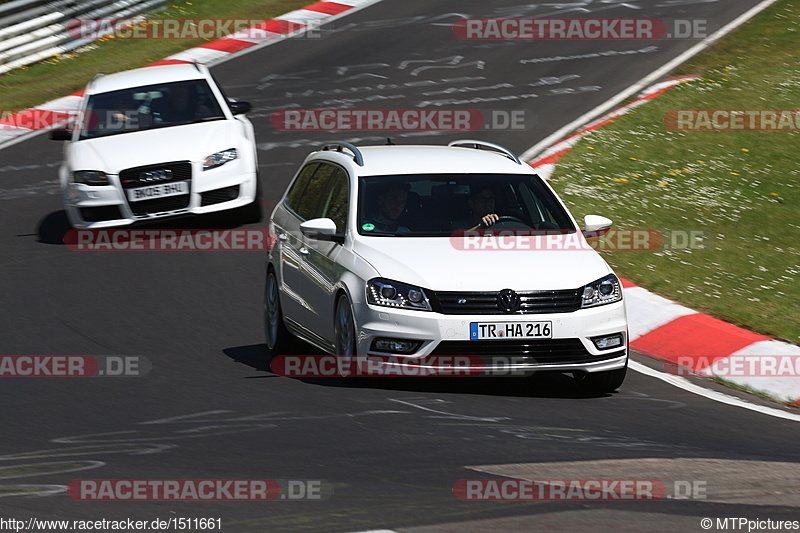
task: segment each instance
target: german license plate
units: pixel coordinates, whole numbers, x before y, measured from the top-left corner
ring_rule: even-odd
[[[549,320],[539,322],[498,322],[484,323],[474,322],[470,323],[470,340],[503,339],[552,338],[552,324]]]
[[[189,181],[174,182],[159,184],[127,190],[128,200],[132,202],[154,199],[187,194],[189,193]]]

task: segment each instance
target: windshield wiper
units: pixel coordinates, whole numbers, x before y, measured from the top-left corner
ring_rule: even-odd
[[[209,117],[206,117],[197,119],[190,122],[184,123],[187,124],[192,124],[211,121],[216,120],[223,120],[226,118],[223,116],[213,116]]]
[[[371,231],[367,233],[364,234],[367,235],[392,236],[408,236],[408,234],[406,233],[393,232],[383,231]]]

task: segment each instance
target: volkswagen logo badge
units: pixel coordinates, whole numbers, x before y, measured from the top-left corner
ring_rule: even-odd
[[[504,289],[498,293],[497,300],[498,308],[507,313],[516,313],[521,307],[521,300],[519,295],[511,289]]]

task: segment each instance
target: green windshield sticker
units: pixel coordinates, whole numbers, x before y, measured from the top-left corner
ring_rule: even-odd
[[[375,225],[371,223],[367,223],[362,225],[362,229],[365,231],[372,231],[375,229]]]

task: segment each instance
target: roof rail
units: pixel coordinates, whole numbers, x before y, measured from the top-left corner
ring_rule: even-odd
[[[522,165],[522,163],[518,157],[510,150],[500,145],[483,141],[466,139],[464,140],[458,140],[450,142],[447,146],[452,147],[472,147],[479,150],[483,148],[490,148],[510,159],[516,163]]]
[[[335,146],[337,152],[342,152],[344,147],[352,152],[354,158],[354,162],[359,166],[364,166],[364,162],[362,154],[358,148],[352,144],[346,142],[336,141],[331,141],[324,144],[321,148],[322,151],[329,151],[330,147]]]
[[[105,76],[106,74],[102,72],[98,72],[100,73],[96,73],[90,81],[88,85],[89,88],[93,87],[97,80]]]

